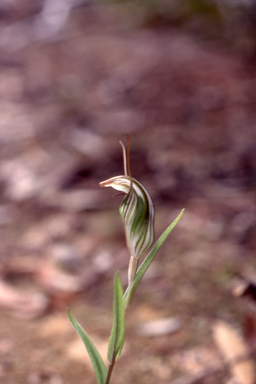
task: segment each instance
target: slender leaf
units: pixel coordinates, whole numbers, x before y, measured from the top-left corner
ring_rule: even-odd
[[[98,384],[104,384],[107,374],[107,370],[105,365],[98,351],[92,341],[88,335],[84,330],[81,325],[77,322],[68,309],[68,311],[67,309],[69,319],[72,325],[79,335],[83,342],[86,348],[90,358],[96,375],[97,381]]]
[[[124,303],[124,308],[126,309],[131,301],[134,294],[141,280],[160,248],[169,235],[176,225],[182,216],[184,211],[184,209],[182,209],[182,210],[178,216],[163,233],[157,241],[152,249],[144,260],[137,272],[134,280],[133,283],[130,288],[129,288],[125,291],[123,299]]]
[[[123,290],[120,278],[118,271],[115,276],[114,287],[113,311],[113,324],[108,347],[108,359],[111,364],[120,356],[124,342],[125,330],[124,308],[123,303]]]

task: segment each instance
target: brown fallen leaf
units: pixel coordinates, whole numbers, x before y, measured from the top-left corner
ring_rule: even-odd
[[[242,277],[238,283],[236,285],[233,290],[233,295],[237,297],[247,297],[253,301],[255,302],[256,300],[256,281],[250,278],[244,277]]]
[[[256,379],[255,372],[255,364],[251,356],[251,352],[248,346],[245,341],[235,328],[229,324],[223,321],[220,321],[214,324],[213,330],[213,334],[215,342],[229,367],[233,376],[239,384],[254,384]]]
[[[178,318],[174,317],[168,317],[170,318],[165,318],[153,320],[141,323],[138,326],[138,333],[147,336],[152,337],[162,335],[164,335],[176,332],[180,330],[182,325],[180,320]]]
[[[32,319],[36,318],[40,316],[45,312],[48,307],[48,298],[43,294],[39,292],[29,292],[23,291],[18,288],[13,287],[9,284],[1,280],[0,281],[0,305],[12,311],[14,315],[20,318],[28,319]]]

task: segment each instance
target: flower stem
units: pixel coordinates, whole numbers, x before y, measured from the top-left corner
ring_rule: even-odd
[[[113,362],[109,364],[107,375],[105,382],[105,384],[109,384],[112,373],[115,363],[115,359],[112,361]]]
[[[138,259],[136,257],[132,256],[130,258],[128,273],[128,289],[131,286],[134,280],[138,265]]]

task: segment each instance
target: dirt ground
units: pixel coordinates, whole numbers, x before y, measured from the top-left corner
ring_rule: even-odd
[[[256,263],[255,259],[256,241],[256,70],[253,62],[219,41],[205,40],[176,27],[160,28],[138,26],[140,13],[135,16],[124,5],[76,6],[68,12],[67,17],[45,27],[42,9],[26,0],[1,8],[0,29],[0,339],[0,382],[7,384],[83,384],[96,383],[90,361],[83,345],[70,324],[66,312],[67,306],[90,335],[105,360],[112,319],[112,286],[115,271],[119,269],[123,285],[127,286],[127,269],[129,258],[118,208],[122,199],[112,190],[99,188],[99,182],[123,172],[122,154],[119,140],[126,142],[126,133],[130,134],[131,146],[130,160],[132,176],[146,186],[153,199],[156,213],[155,227],[157,238],[184,207],[185,214],[162,248],[140,285],[127,315],[125,347],[113,373],[112,384],[160,384],[233,383],[252,384],[256,381],[252,369],[256,345],[255,305]],[[237,350],[247,356],[246,369],[234,370],[234,363],[227,363],[229,352]],[[223,333],[228,352],[223,351],[217,336],[221,329]]]

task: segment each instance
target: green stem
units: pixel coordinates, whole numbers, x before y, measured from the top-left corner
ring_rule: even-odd
[[[105,384],[109,384],[112,373],[115,363],[115,359],[112,361],[113,362],[109,364],[107,375],[105,382]]]

